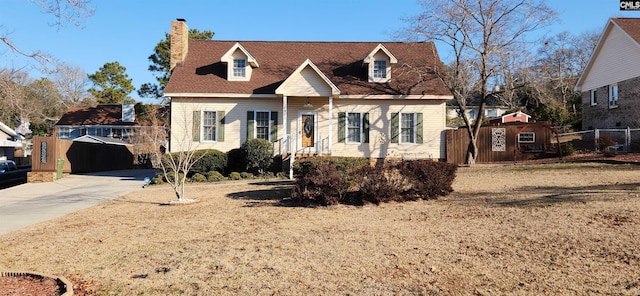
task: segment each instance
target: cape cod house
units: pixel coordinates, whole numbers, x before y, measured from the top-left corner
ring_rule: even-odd
[[[640,54],[640,18],[610,18],[607,23],[584,71],[576,84],[575,90],[581,92],[582,98],[583,129],[624,128],[640,128],[640,59],[636,59]]]
[[[188,28],[184,20],[179,19],[171,23],[171,77],[163,93],[171,102],[171,128],[170,151],[190,149],[215,149],[226,151],[240,147],[249,138],[261,138],[273,142],[276,154],[310,154],[375,158],[395,157],[445,159],[444,133],[446,120],[446,101],[453,97],[432,69],[443,67],[434,44],[429,42],[302,42],[187,40]]]

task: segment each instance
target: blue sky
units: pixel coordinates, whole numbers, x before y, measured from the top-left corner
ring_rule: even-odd
[[[153,75],[147,69],[149,65],[147,57],[153,52],[153,48],[170,29],[170,22],[178,18],[185,18],[190,28],[215,31],[214,39],[223,40],[374,41],[393,41],[392,33],[408,25],[402,19],[418,14],[421,8],[415,0],[270,0],[222,1],[218,0],[178,1],[94,0],[95,15],[84,21],[82,28],[69,25],[60,29],[48,25],[54,20],[52,15],[44,14],[36,4],[27,0],[0,0],[0,32],[9,33],[14,44],[24,50],[41,50],[64,62],[80,66],[88,73],[94,73],[107,62],[117,61],[125,67],[136,88],[146,82],[155,82]],[[558,12],[559,22],[546,29],[552,34],[565,31],[577,34],[587,31],[600,32],[609,17],[640,17],[640,11],[620,12],[618,0],[549,0],[547,4]],[[11,52],[4,46],[0,46],[0,67],[24,67],[29,62]],[[140,100],[135,92],[130,95],[135,99]],[[39,74],[32,71],[33,78],[38,78]],[[445,50],[438,48],[441,53]]]

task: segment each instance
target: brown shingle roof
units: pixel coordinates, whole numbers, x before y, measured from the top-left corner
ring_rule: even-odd
[[[197,93],[274,94],[276,88],[308,58],[336,85],[343,95],[381,95],[385,94],[396,95],[451,95],[444,83],[431,72],[426,72],[427,67],[442,66],[433,43],[427,42],[412,43],[394,42],[381,42],[398,60],[398,64],[392,64],[391,82],[387,83],[368,83],[367,67],[363,67],[363,60],[380,42],[284,42],[262,41],[241,41],[240,44],[259,62],[259,67],[254,69],[250,81],[226,81],[227,65],[219,60],[236,42],[234,41],[189,40],[189,53],[184,63],[175,67],[164,93]]]
[[[622,29],[633,38],[636,42],[640,43],[640,18],[612,18],[612,21],[616,23]]]
[[[98,105],[95,107],[82,107],[70,108],[55,125],[125,125],[130,126],[139,124],[136,118],[133,123],[129,122],[122,122],[122,105],[117,105],[105,104],[103,105]]]

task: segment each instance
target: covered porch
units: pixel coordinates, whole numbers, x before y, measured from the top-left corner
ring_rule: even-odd
[[[297,154],[312,155],[331,155],[335,122],[333,116],[333,99],[340,94],[339,89],[318,68],[310,59],[306,59],[275,91],[276,95],[282,98],[282,112],[284,136],[274,143],[274,153],[290,157],[289,162],[294,163]],[[290,178],[293,178],[293,172],[290,165]]]

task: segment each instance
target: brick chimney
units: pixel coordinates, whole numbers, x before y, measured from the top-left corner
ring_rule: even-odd
[[[175,21],[171,22],[171,45],[170,70],[173,70],[176,65],[183,63],[185,59],[188,52],[188,36],[189,30],[185,20],[179,18]]]

